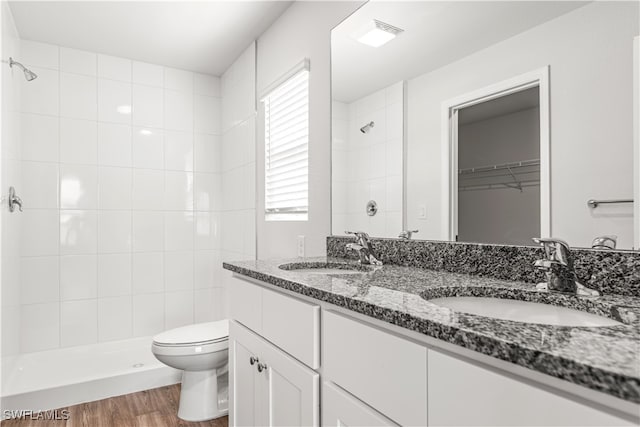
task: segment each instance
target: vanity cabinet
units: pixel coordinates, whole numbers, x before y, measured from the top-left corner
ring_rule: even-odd
[[[230,391],[233,403],[230,410],[231,426],[319,426],[319,374],[305,366],[275,346],[236,322],[230,321]]]
[[[609,397],[575,385],[532,372],[518,373],[513,365],[427,337],[393,328],[381,321],[362,317],[329,304],[280,292],[267,285],[234,276],[230,292],[230,426],[279,426],[289,425],[308,426],[379,426],[386,425],[455,426],[463,425],[486,426],[612,426],[637,425],[627,410],[605,403]],[[322,406],[320,406],[320,376],[322,376]]]
[[[333,383],[325,381],[322,387],[322,425],[325,427],[341,427],[345,426],[378,427],[399,426],[381,414],[377,411],[351,395]]]
[[[631,422],[614,416],[586,403],[582,403],[523,380],[435,350],[428,349],[428,406],[429,410],[428,426],[459,426],[463,425],[488,426],[616,426],[636,425]]]

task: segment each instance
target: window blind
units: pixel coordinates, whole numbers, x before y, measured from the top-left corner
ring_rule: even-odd
[[[289,219],[306,220],[308,212],[308,151],[309,129],[309,71],[305,68],[292,75],[263,98],[265,117],[265,213],[268,219]]]

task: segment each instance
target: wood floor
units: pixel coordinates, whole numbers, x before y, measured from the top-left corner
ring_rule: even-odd
[[[10,420],[2,421],[2,427],[179,427],[228,427],[228,418],[225,417],[206,422],[187,422],[179,419],[176,415],[179,401],[180,384],[178,384],[88,403],[62,408],[68,410],[70,415],[68,420],[51,421],[39,420]]]

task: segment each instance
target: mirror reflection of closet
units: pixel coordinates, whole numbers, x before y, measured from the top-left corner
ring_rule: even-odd
[[[540,115],[538,86],[468,107],[459,110],[457,134],[458,175],[457,198],[457,241],[525,245],[531,244],[531,237],[540,235]]]

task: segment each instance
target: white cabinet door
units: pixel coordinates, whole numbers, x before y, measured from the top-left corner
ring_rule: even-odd
[[[290,356],[271,344],[264,341],[260,353],[260,360],[267,364],[267,368],[260,374],[266,377],[264,408],[265,423],[262,425],[275,426],[319,426],[319,374],[305,366]]]
[[[230,425],[235,426],[253,426],[260,425],[260,409],[257,405],[261,393],[259,379],[256,375],[256,365],[251,363],[251,358],[255,358],[257,353],[256,341],[245,337],[241,338],[236,337],[232,332],[229,338],[229,360],[230,412]]]
[[[395,423],[332,383],[324,381],[322,391],[322,421],[323,427],[341,427],[348,426],[377,427],[398,426]]]
[[[319,374],[305,366],[275,346],[236,322],[230,321],[230,341],[232,348],[232,361],[230,371],[232,388],[231,399],[231,425],[236,426],[248,425],[261,426],[319,426]],[[250,356],[259,359],[254,365],[250,365]]]
[[[614,426],[635,425],[633,423],[571,399],[510,377],[504,374],[433,350],[428,350],[428,417],[430,426],[459,426],[463,425],[488,426]]]

